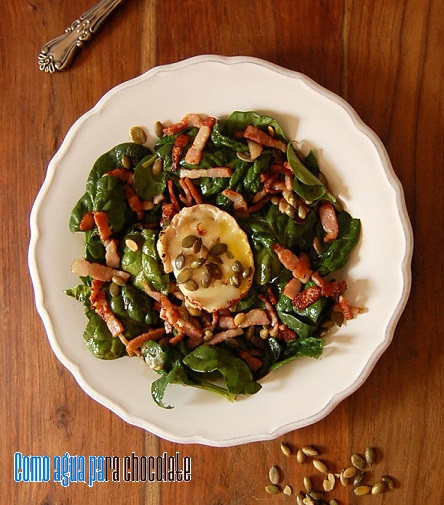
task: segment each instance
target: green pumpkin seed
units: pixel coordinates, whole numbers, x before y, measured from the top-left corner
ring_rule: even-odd
[[[194,269],[200,268],[204,263],[206,261],[202,258],[197,258],[193,260],[192,260],[190,264],[190,267]]]
[[[273,465],[269,470],[269,479],[271,483],[276,485],[279,483],[280,479],[280,472],[277,466]]]
[[[201,278],[201,284],[203,288],[207,288],[211,285],[212,279],[212,277],[209,271],[206,269],[207,270],[203,271]]]
[[[147,136],[145,132],[141,127],[136,126],[131,128],[130,129],[130,136],[133,142],[137,144],[144,144],[147,140]]]
[[[181,283],[185,283],[190,279],[193,274],[193,270],[190,268],[185,268],[178,274],[177,278],[177,282]]]
[[[210,263],[215,263],[220,265],[224,262],[223,261],[219,256],[210,255],[209,257],[208,255],[207,261]]]
[[[351,461],[352,465],[361,470],[364,469],[365,465],[365,461],[363,457],[358,454],[353,454],[351,457]]]
[[[182,270],[185,264],[185,257],[182,253],[178,255],[175,260],[175,266],[177,270]]]
[[[227,258],[230,259],[234,259],[234,254],[229,250],[227,250],[226,253],[225,252]]]
[[[199,236],[194,242],[193,247],[193,251],[196,255],[201,250],[202,246],[202,240]]]
[[[311,497],[317,501],[323,500],[325,495],[324,494],[324,493],[320,491],[312,490],[309,494]]]
[[[365,474],[364,472],[360,472],[356,474],[353,480],[353,484],[355,487],[359,486],[362,482],[364,478]]]
[[[385,491],[387,487],[386,483],[382,481],[381,481],[374,484],[371,489],[371,493],[372,495],[376,495],[381,493]]]
[[[245,279],[249,277],[252,273],[252,268],[249,266],[247,269],[242,272],[242,277]]]
[[[231,267],[233,271],[238,273],[242,274],[243,270],[243,266],[241,262],[237,260],[236,260]]]
[[[220,243],[220,242],[215,244],[210,248],[209,253],[211,255],[218,256],[226,252],[228,248],[228,246],[224,243]]]
[[[372,487],[368,485],[361,485],[353,489],[353,494],[357,496],[362,496],[370,494],[371,492]]]
[[[164,126],[160,121],[156,121],[154,125],[154,131],[155,135],[159,138],[162,138],[163,136],[163,132]]]
[[[281,490],[280,489],[277,485],[272,484],[270,485],[265,486],[265,491],[269,494],[276,494],[280,493]]]
[[[223,277],[223,273],[221,269],[217,264],[213,263],[208,263],[207,262],[206,267],[208,271],[213,278],[217,280],[221,280]]]
[[[282,452],[285,456],[290,457],[291,455],[291,451],[290,447],[282,442],[281,441],[280,447]]]
[[[241,286],[242,279],[242,275],[237,272],[235,272],[231,275],[230,280],[230,284],[234,287],[239,288],[240,284]]]
[[[381,478],[381,481],[385,483],[386,483],[387,487],[392,490],[395,488],[395,484],[393,478],[387,475],[383,475]]]
[[[365,451],[365,459],[368,465],[372,465],[375,463],[376,457],[376,452],[375,448],[371,447],[367,447]]]
[[[185,282],[184,286],[187,290],[192,291],[196,291],[198,288],[198,284],[193,280],[191,279],[186,282]]]
[[[183,248],[191,248],[194,244],[198,237],[193,235],[188,235],[183,239],[181,244]]]

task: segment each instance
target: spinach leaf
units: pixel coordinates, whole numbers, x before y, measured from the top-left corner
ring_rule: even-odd
[[[112,336],[105,323],[101,317],[96,312],[89,311],[87,314],[89,320],[84,332],[84,339],[87,347],[95,357],[106,360],[111,360],[119,358],[125,354],[125,347],[119,338]]]
[[[90,306],[90,297],[91,289],[88,284],[81,284],[73,288],[65,290],[65,294],[74,298],[83,304],[88,307]]]
[[[237,132],[245,130],[248,125],[252,125],[258,128],[266,128],[269,126],[273,127],[276,137],[283,141],[287,141],[285,134],[280,125],[276,120],[266,115],[261,115],[256,112],[250,111],[245,112],[239,111],[234,111],[226,120],[222,132],[227,135],[233,137]]]
[[[208,373],[217,370],[222,374],[228,391],[233,394],[254,394],[261,388],[260,384],[253,380],[251,372],[246,363],[242,360],[234,356],[224,349],[212,346],[202,345],[192,351],[183,358],[183,363],[194,371]]]
[[[168,294],[169,276],[162,271],[160,259],[157,253],[156,246],[156,234],[153,230],[145,229],[141,232],[132,232],[125,237],[124,242],[128,239],[135,241],[138,246],[138,251],[133,251],[125,245],[121,261],[121,268],[132,275],[134,285],[139,289],[144,290],[144,284],[148,284],[153,290]]]
[[[342,211],[338,216],[339,231],[337,239],[327,244],[325,244],[317,259],[316,264],[318,272],[323,276],[336,271],[345,266],[352,251],[359,240],[361,227],[361,223],[359,219],[351,217],[346,211]]]
[[[294,191],[304,200],[308,202],[316,202],[323,198],[327,199],[333,203],[336,203],[336,199],[330,194],[325,186],[309,169],[305,167],[296,154],[291,143],[288,143],[287,150],[287,156],[288,162],[295,176],[294,181]]]
[[[153,310],[153,302],[150,297],[129,283],[120,288],[118,295],[111,297],[110,304],[111,309],[126,327],[129,322],[136,323],[144,328],[148,325],[157,325],[159,321],[158,313]]]
[[[98,180],[106,173],[114,169],[122,166],[122,159],[126,156],[130,158],[133,166],[137,165],[141,159],[151,153],[148,147],[133,143],[124,143],[116,146],[99,157],[94,164],[89,174],[86,185],[86,190],[73,209],[69,223],[69,227],[72,232],[76,232],[80,231],[79,225],[83,217],[87,212],[101,209],[93,209],[93,204],[96,194],[96,185]]]
[[[134,173],[134,185],[137,195],[144,200],[151,200],[155,195],[163,193],[165,191],[167,182],[167,174],[163,169],[157,174],[153,174],[153,167],[154,163],[158,158],[157,154],[147,156],[140,161],[136,167]]]
[[[318,358],[321,356],[323,348],[323,341],[324,340],[312,337],[306,338],[298,338],[289,342],[286,347],[282,352],[279,361],[274,364],[270,367],[270,372],[300,357],[306,356],[313,358]]]

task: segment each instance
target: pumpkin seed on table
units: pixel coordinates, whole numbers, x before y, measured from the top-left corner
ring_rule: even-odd
[[[357,468],[355,466],[351,466],[347,468],[342,471],[344,478],[349,479],[355,476],[357,472]]]
[[[290,447],[286,444],[282,442],[281,441],[280,447],[282,452],[285,456],[290,457],[291,455],[291,451]],[[262,339],[262,336],[261,337]]]
[[[305,488],[308,493],[310,493],[313,489],[313,484],[311,478],[306,476],[305,478],[304,476],[303,483]]]
[[[306,460],[306,456],[302,450],[298,450],[296,456],[298,463],[302,465],[305,461]]]
[[[318,450],[311,446],[303,446],[301,450],[305,455],[311,457],[316,456],[320,455],[319,454]]]
[[[328,473],[328,469],[325,463],[322,461],[315,459],[312,462],[314,467],[319,471],[322,473]]]
[[[362,482],[364,478],[365,474],[364,472],[360,472],[355,475],[353,480],[353,484],[355,487],[360,485]]]
[[[283,490],[283,493],[288,496],[292,495],[292,488],[288,485],[286,485]]]
[[[386,483],[387,487],[392,490],[396,487],[395,486],[393,478],[387,475],[383,475],[381,478],[381,481],[385,483]]]
[[[278,494],[282,491],[280,489],[277,485],[271,484],[266,486],[265,487],[265,491],[269,494]]]
[[[374,447],[367,447],[365,451],[365,459],[368,465],[372,465],[375,463],[376,457],[376,451]]]
[[[370,494],[371,492],[372,487],[368,485],[361,485],[353,489],[353,494],[357,496],[362,496]]]
[[[371,493],[372,495],[376,495],[381,493],[384,492],[387,488],[387,486],[385,482],[381,481],[376,483],[371,487]]]
[[[279,483],[280,479],[280,472],[277,466],[275,465],[271,467],[269,471],[269,479],[272,484],[276,485]]]
[[[360,470],[364,469],[365,465],[365,461],[363,457],[358,454],[353,454],[351,457],[351,462],[353,466]]]

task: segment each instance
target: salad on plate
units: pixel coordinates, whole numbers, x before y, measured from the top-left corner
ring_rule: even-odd
[[[86,346],[97,358],[109,360],[125,357],[140,357],[160,376],[151,385],[152,398],[160,407],[171,408],[163,401],[168,384],[192,386],[219,394],[232,401],[239,395],[255,395],[261,388],[260,379],[277,368],[303,356],[319,358],[323,350],[323,336],[333,326],[339,326],[361,311],[347,301],[345,280],[335,278],[334,273],[345,266],[360,237],[360,220],[351,216],[331,192],[313,151],[303,154],[297,142],[289,140],[276,119],[250,111],[236,111],[224,119],[192,114],[171,125],[156,123],[157,142],[152,150],[145,146],[143,130],[134,128],[134,141],[118,145],[97,159],[86,182],[86,190],[73,209],[69,225],[72,232],[83,232],[85,239],[84,256],[73,261],[72,272],[80,277],[80,285],[65,291],[84,304],[87,320],[84,336]]]

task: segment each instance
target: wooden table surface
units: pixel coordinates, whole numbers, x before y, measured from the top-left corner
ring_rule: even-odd
[[[295,455],[287,459],[280,450],[282,440],[294,450],[306,444],[316,445],[329,465],[342,468],[352,453],[370,446],[378,447],[378,460],[372,471],[375,479],[387,473],[395,478],[396,488],[379,496],[356,497],[339,484],[331,495],[342,504],[442,504],[444,455],[443,430],[443,272],[442,249],[443,225],[443,3],[437,0],[127,0],[95,38],[80,51],[68,71],[49,74],[39,70],[36,59],[44,42],[62,33],[70,23],[91,6],[91,1],[4,0],[0,20],[1,74],[0,142],[1,156],[1,297],[0,326],[4,350],[1,356],[1,392],[0,501],[17,505],[100,504],[166,505],[188,503],[214,505],[295,503],[304,476],[313,474],[312,466],[297,464]],[[94,105],[103,94],[116,85],[156,66],[207,53],[255,56],[305,74],[346,100],[383,141],[402,185],[415,236],[412,293],[391,345],[362,387],[343,402],[322,421],[274,440],[226,448],[174,444],[130,425],[88,397],[53,354],[35,307],[27,263],[30,211],[50,161],[73,122]],[[173,455],[177,452],[192,459],[191,482],[103,482],[92,487],[78,482],[65,487],[56,482],[28,483],[14,481],[14,454],[33,455],[116,455]],[[295,490],[293,496],[265,494],[269,467],[279,464],[286,482]]]

